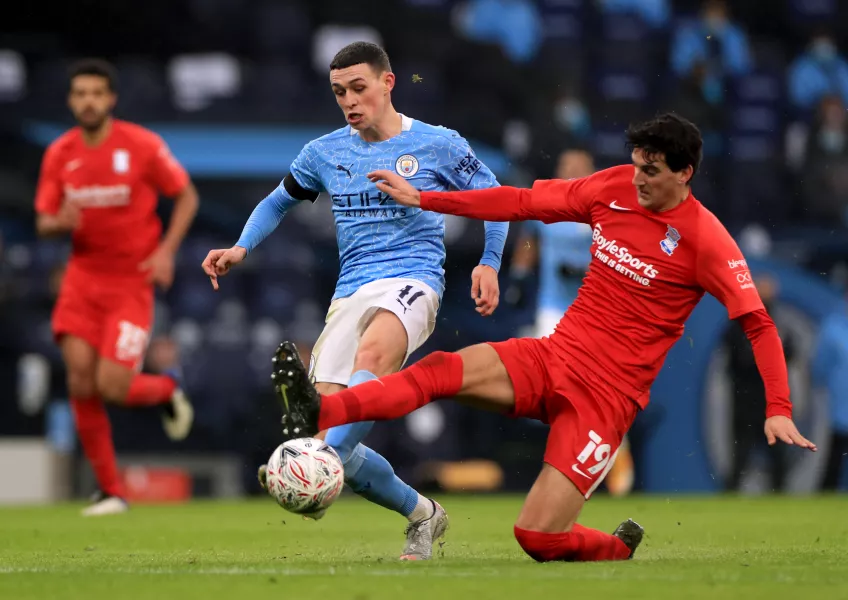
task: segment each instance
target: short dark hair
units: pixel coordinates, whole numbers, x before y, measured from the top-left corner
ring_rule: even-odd
[[[73,64],[69,70],[69,84],[77,77],[86,75],[102,77],[107,80],[110,91],[116,91],[117,85],[117,72],[114,66],[106,60],[94,58],[79,60]]]
[[[391,67],[388,55],[383,48],[374,43],[362,41],[358,41],[350,44],[341,49],[334,57],[330,64],[330,71],[335,70],[344,69],[359,64],[367,64],[379,73],[387,72],[391,72]]]
[[[677,172],[691,165],[693,169],[693,178],[699,167],[702,159],[702,149],[703,143],[700,131],[693,123],[673,113],[665,113],[651,120],[631,125],[626,132],[627,147],[631,152],[635,149],[641,149],[649,160],[655,160],[658,154],[664,155],[665,161],[672,171]]]

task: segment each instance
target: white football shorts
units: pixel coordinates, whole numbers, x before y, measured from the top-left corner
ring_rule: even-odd
[[[404,361],[427,340],[434,330],[440,301],[438,294],[428,286],[414,279],[393,278],[375,281],[362,286],[351,296],[334,300],[331,304],[325,320],[325,326],[313,349],[310,367],[310,377],[317,383],[331,383],[347,385],[353,370],[355,355],[364,331],[379,308],[390,311],[399,318],[407,332],[407,352]]]

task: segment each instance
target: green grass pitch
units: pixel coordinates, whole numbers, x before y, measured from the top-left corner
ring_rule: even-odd
[[[129,514],[95,519],[78,517],[79,505],[39,508],[0,508],[0,598],[14,600],[72,598],[87,600],[258,598],[352,600],[477,599],[702,599],[848,598],[848,497],[705,498],[640,496],[619,500],[599,497],[588,503],[580,522],[610,532],[623,518],[632,517],[646,527],[646,537],[633,561],[591,564],[535,563],[523,554],[512,537],[512,525],[521,505],[521,497],[451,496],[440,498],[451,516],[451,528],[439,557],[428,563],[401,563],[396,560],[403,543],[403,519],[356,498],[344,497],[321,522],[307,522],[278,508],[271,501],[199,502],[176,506],[136,506]]]

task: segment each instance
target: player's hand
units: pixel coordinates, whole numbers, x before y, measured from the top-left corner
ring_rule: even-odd
[[[796,445],[802,448],[808,449],[814,452],[817,451],[817,446],[800,434],[794,423],[790,418],[783,416],[773,416],[765,420],[764,430],[769,445],[774,445],[779,440],[789,445]]]
[[[174,252],[168,248],[159,246],[149,257],[139,264],[139,270],[147,273],[147,281],[159,287],[163,291],[169,289],[173,282],[174,276],[174,263],[175,261]]]
[[[247,249],[239,246],[233,246],[232,248],[226,249],[215,249],[210,251],[202,264],[202,268],[211,281],[214,290],[219,290],[218,277],[226,275],[233,266],[243,261],[247,254]]]
[[[495,269],[487,265],[479,265],[472,271],[472,281],[471,296],[476,305],[476,310],[480,315],[485,317],[491,315],[495,310],[499,303],[499,289],[498,274]]]
[[[64,232],[70,232],[75,230],[82,224],[82,213],[81,209],[77,203],[69,201],[65,201],[58,212],[55,216],[55,222],[57,230]]]
[[[399,204],[411,207],[420,207],[420,192],[402,177],[388,170],[379,170],[370,173],[366,176],[373,182],[376,183],[376,187],[381,191],[389,195]]]

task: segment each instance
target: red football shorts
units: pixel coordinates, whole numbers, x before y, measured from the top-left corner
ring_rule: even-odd
[[[70,265],[64,277],[60,293],[53,311],[52,326],[54,336],[57,341],[64,335],[71,335],[83,339],[95,348],[100,356],[136,370],[141,367],[147,347],[153,318],[154,298],[153,288],[143,280],[99,276],[79,271]]]
[[[513,384],[515,395],[515,408],[510,416],[536,419],[550,425],[544,460],[569,478],[587,499],[601,483],[613,465],[619,446],[634,420],[638,410],[638,405],[592,372],[584,368],[550,345],[549,339],[521,338],[491,344],[502,360]]]

